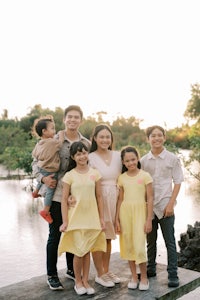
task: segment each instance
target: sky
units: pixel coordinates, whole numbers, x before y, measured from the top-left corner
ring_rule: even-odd
[[[98,0],[70,0],[23,0],[0,0],[0,117],[7,108],[9,118],[22,117],[29,113],[31,108],[40,103],[43,108],[49,108],[53,110],[57,107],[64,108],[72,104],[80,105],[86,118],[102,111],[106,112],[106,118],[112,120],[119,116],[128,117],[132,116],[142,120],[141,127],[157,124],[170,128],[179,127],[186,122],[183,116],[188,102],[191,97],[191,84],[200,83],[200,47],[199,38],[200,20],[199,16],[200,6],[199,0],[142,0],[138,1]]]

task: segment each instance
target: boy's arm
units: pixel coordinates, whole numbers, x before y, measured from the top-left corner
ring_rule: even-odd
[[[169,217],[174,215],[174,207],[176,203],[176,199],[178,195],[180,190],[181,184],[174,184],[174,189],[173,187],[172,195],[167,205],[164,210],[164,217]]]
[[[51,188],[55,188],[57,183],[57,181],[53,178],[54,176],[54,174],[44,177],[45,176],[40,173],[40,170],[37,164],[37,160],[34,158],[32,162],[32,169],[33,175],[39,183],[43,183],[47,186]]]

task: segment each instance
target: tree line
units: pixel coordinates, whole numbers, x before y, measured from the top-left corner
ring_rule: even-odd
[[[63,118],[64,110],[57,106],[54,111],[47,108],[43,108],[39,103],[32,108],[28,114],[20,119],[8,119],[8,111],[5,109],[0,119],[0,164],[2,164],[9,170],[21,169],[27,174],[31,176],[32,172],[31,165],[32,159],[31,152],[37,140],[32,134],[32,127],[35,119],[41,116],[51,114],[54,118],[57,131],[64,129]],[[195,160],[200,163],[200,84],[197,83],[191,86],[191,98],[188,100],[187,107],[184,114],[186,121],[181,127],[177,127],[166,131],[167,135],[166,147],[175,152],[179,149],[187,149],[191,150],[189,159],[185,161],[185,165],[190,172],[190,163]],[[111,122],[103,120],[107,112],[101,111],[83,119],[83,123],[80,127],[80,132],[89,139],[90,139],[95,126],[100,123],[106,123],[111,127],[114,137],[114,146],[116,150],[120,150],[124,146],[129,144],[135,146],[138,150],[141,156],[149,150],[149,146],[146,142],[145,130],[140,127],[141,120],[133,116],[125,119],[122,115]],[[200,172],[191,175],[195,176],[200,181]],[[189,125],[190,121],[193,121],[193,125]]]

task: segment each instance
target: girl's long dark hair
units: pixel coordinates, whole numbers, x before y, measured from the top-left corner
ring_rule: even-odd
[[[139,160],[139,154],[135,147],[131,146],[127,146],[123,148],[122,148],[121,152],[122,168],[122,173],[126,172],[127,170],[126,166],[123,163],[124,158],[125,154],[125,153],[130,152],[128,153],[133,152],[135,154],[138,159],[138,163],[137,165],[138,169],[141,169],[141,164]]]
[[[88,152],[89,152],[89,150],[85,143],[81,141],[76,141],[78,142],[73,142],[70,148],[70,152],[69,163],[66,171],[69,171],[76,167],[76,163],[74,159],[71,157],[75,157],[73,156],[78,152],[82,152],[83,149]]]

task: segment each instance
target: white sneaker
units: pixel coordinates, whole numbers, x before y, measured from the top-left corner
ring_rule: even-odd
[[[128,288],[131,289],[137,289],[138,285],[138,282],[134,282],[133,279],[128,283]]]
[[[139,285],[139,290],[144,291],[148,290],[149,288],[149,281],[147,281],[147,284],[144,284],[140,282]]]
[[[82,286],[82,287],[77,288],[75,284],[74,289],[78,295],[82,295],[87,293],[87,292],[86,288]]]
[[[95,293],[95,291],[92,287],[88,287],[87,289],[86,287],[86,291],[88,295],[91,295]]]
[[[110,280],[109,276],[106,274],[104,274],[100,277],[96,276],[95,278],[95,282],[105,287],[114,287],[115,285],[115,283],[114,282]]]
[[[115,274],[111,272],[108,272],[107,274],[111,281],[115,283],[120,283],[121,281],[121,279]]]

